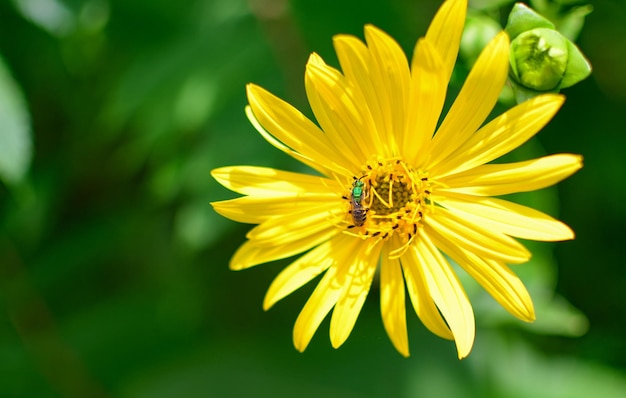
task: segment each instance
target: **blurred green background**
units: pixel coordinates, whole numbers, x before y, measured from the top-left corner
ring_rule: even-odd
[[[210,169],[224,165],[253,164],[307,172],[305,168],[265,143],[244,118],[245,83],[256,82],[308,113],[302,75],[309,52],[315,51],[336,66],[331,39],[335,33],[351,33],[361,37],[364,23],[372,23],[392,34],[410,55],[416,39],[423,34],[441,1],[265,0],[0,0],[0,361],[0,397],[576,397],[623,397],[626,392],[626,246],[623,239],[626,225],[626,123],[626,7],[621,0],[597,0],[577,42],[595,68],[592,77],[563,92],[569,97],[563,109],[538,137],[511,156],[522,159],[557,152],[582,153],[586,167],[558,187],[517,198],[560,217],[578,233],[576,241],[530,245],[535,255],[530,263],[514,267],[531,290],[539,320],[530,326],[515,320],[470,281],[465,281],[477,315],[477,339],[471,356],[458,362],[453,344],[427,333],[409,307],[410,359],[395,352],[384,331],[379,313],[378,288],[374,285],[350,339],[338,350],[330,348],[327,319],[304,354],[297,353],[291,342],[292,325],[315,284],[309,284],[265,313],[260,308],[265,291],[286,260],[239,272],[228,271],[228,261],[250,227],[224,219],[213,212],[208,202],[235,197],[210,178]],[[504,0],[469,1],[473,9],[504,22],[513,2]],[[453,92],[468,65],[461,58]]]

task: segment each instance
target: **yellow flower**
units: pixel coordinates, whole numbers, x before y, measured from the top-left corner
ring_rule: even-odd
[[[539,189],[557,183],[583,166],[579,155],[559,154],[518,163],[487,164],[526,142],[550,120],[564,102],[561,95],[545,94],[524,102],[481,127],[495,104],[507,77],[509,39],[502,32],[484,49],[443,121],[437,126],[457,54],[467,6],[466,0],[448,0],[438,11],[424,38],[418,40],[410,65],[398,44],[381,30],[369,25],[365,27],[365,43],[352,36],[337,35],[334,44],[343,72],[326,65],[318,55],[312,53],[305,72],[306,93],[319,127],[293,107],[256,85],[248,85],[248,118],[269,143],[319,172],[320,177],[253,166],[237,166],[214,169],[211,175],[228,189],[247,196],[211,204],[219,214],[239,222],[257,224],[247,235],[248,240],[235,253],[229,266],[236,270],[304,253],[276,277],[265,295],[265,310],[319,275],[324,274],[297,319],[293,332],[294,346],[302,352],[331,308],[330,337],[333,347],[338,347],[349,337],[378,269],[383,323],[394,346],[404,357],[409,355],[405,302],[405,287],[417,316],[431,332],[456,342],[459,359],[469,355],[475,332],[473,309],[445,253],[474,278],[511,314],[527,322],[535,319],[532,302],[524,286],[505,263],[525,263],[532,254],[513,237],[543,241],[571,240],[575,235],[566,225],[539,211],[492,196]]]

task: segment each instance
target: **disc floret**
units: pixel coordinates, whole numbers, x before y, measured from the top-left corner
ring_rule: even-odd
[[[389,239],[396,234],[404,244],[397,252],[403,252],[407,246],[419,232],[421,221],[427,211],[431,193],[431,185],[425,172],[415,169],[400,159],[378,161],[367,164],[359,178],[354,177],[355,181],[363,182],[362,187],[362,205],[368,209],[367,218],[363,224],[355,229],[355,225],[351,224],[347,226],[346,233],[355,234],[364,239],[368,238]]]

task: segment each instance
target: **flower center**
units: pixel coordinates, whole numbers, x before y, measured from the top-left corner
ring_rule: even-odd
[[[402,252],[406,249],[418,232],[421,226],[421,221],[428,209],[430,202],[429,197],[431,193],[429,180],[425,172],[414,169],[403,161],[398,159],[368,163],[360,176],[355,176],[353,183],[348,195],[343,197],[350,202],[348,213],[346,233],[363,238],[389,239],[394,235],[398,235],[403,243]]]

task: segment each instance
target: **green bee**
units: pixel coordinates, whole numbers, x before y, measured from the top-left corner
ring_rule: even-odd
[[[351,209],[349,212],[351,213],[354,225],[350,227],[356,227],[361,226],[365,223],[367,215],[369,209],[364,207],[363,206],[362,202],[364,195],[363,189],[365,184],[361,179],[365,176],[358,178],[354,177],[354,181],[352,187],[350,198]]]

